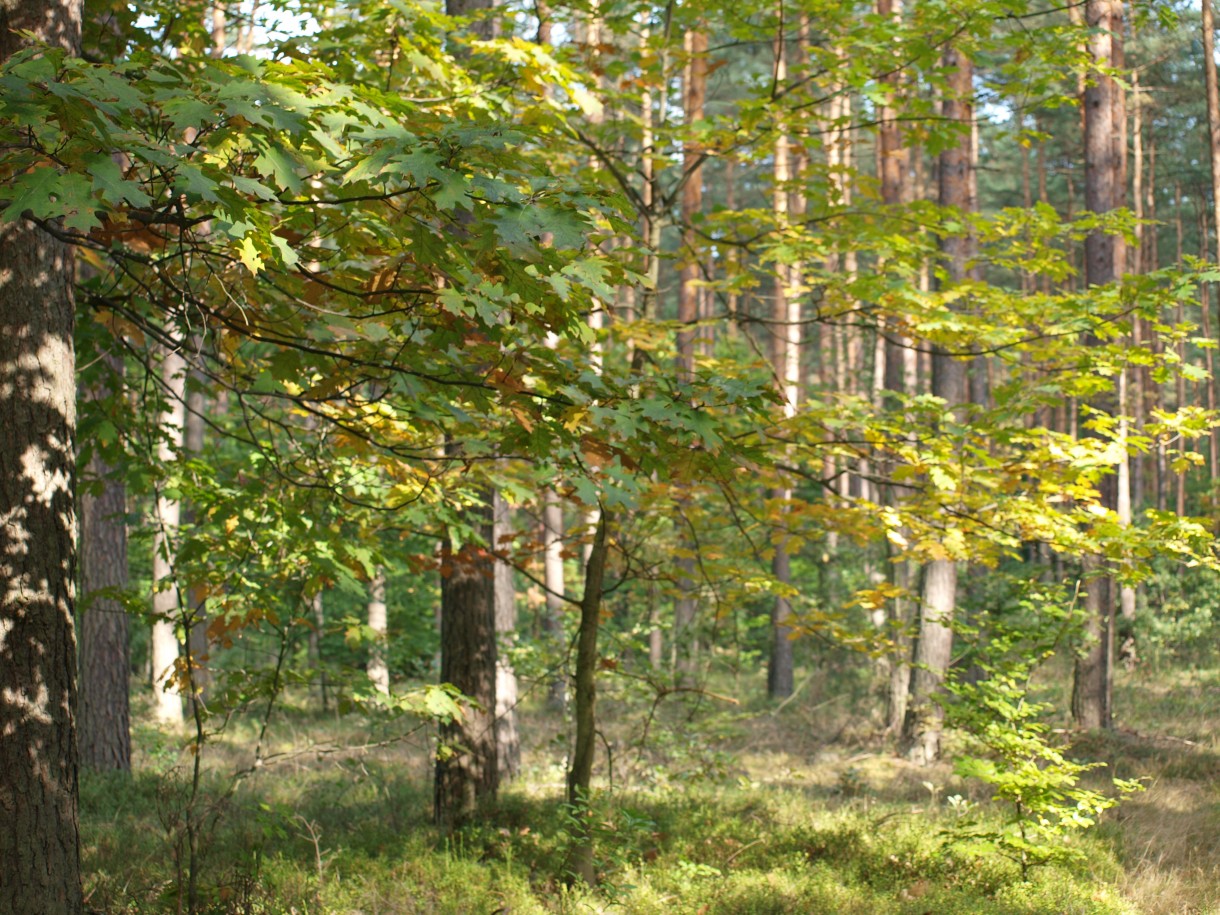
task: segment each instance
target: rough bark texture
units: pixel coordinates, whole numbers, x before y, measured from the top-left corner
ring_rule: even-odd
[[[520,742],[517,724],[518,685],[515,672],[505,650],[511,646],[516,634],[517,617],[512,565],[501,559],[497,559],[494,570],[494,605],[495,629],[498,641],[495,720],[497,762],[501,781],[516,777],[520,769]],[[501,537],[511,529],[509,505],[498,492],[494,500],[494,520],[495,542],[498,551],[502,545]]]
[[[131,751],[129,701],[129,620],[123,604],[111,597],[93,597],[80,622],[79,744],[82,765],[94,771],[131,771]],[[125,589],[128,583],[126,492],[122,478],[113,474],[114,470],[95,453],[90,463],[90,476],[101,482],[100,494],[80,496],[83,597],[104,589]]]
[[[1125,196],[1124,94],[1111,76],[1098,72],[1084,94],[1086,209],[1101,214],[1124,205]],[[1097,556],[1086,556],[1083,562],[1086,592],[1085,652],[1076,661],[1072,708],[1077,724],[1088,729],[1111,726],[1111,673],[1112,667],[1113,603],[1103,561]],[[1120,0],[1088,0],[1085,11],[1086,23],[1092,29],[1088,41],[1089,57],[1098,68],[1122,65],[1122,8]],[[1111,283],[1122,275],[1124,264],[1123,237],[1094,231],[1085,242],[1086,281],[1090,286]],[[1110,477],[1102,485],[1103,505],[1115,509],[1117,488]],[[1092,406],[1113,413],[1114,403],[1095,402]]]
[[[934,698],[944,680],[951,659],[953,618],[956,607],[958,564],[953,557],[931,561],[925,570],[915,661],[911,683],[911,693],[903,730],[912,760],[928,765],[940,757],[944,711]],[[939,204],[967,215],[978,209],[972,191],[971,175],[974,168],[973,132],[967,126],[956,143],[943,151],[939,158]],[[973,123],[973,62],[952,46],[944,52],[944,67],[950,75],[942,106],[943,119],[969,125]],[[932,359],[932,393],[943,400],[951,415],[968,399],[965,363],[937,348]],[[967,234],[944,237],[939,241],[950,283],[968,280],[974,240]]]
[[[23,220],[0,226],[0,455],[0,911],[8,915],[76,915],[82,911],[77,800],[78,760],[74,717],[76,706],[76,647],[73,624],[77,529],[74,503],[76,399],[73,339],[73,256],[71,250]],[[78,2],[47,3],[34,0],[0,0],[0,61],[25,43],[15,30],[29,30],[41,39],[77,52],[80,38],[80,7]]]
[[[1215,27],[1212,0],[1201,0],[1203,53],[1209,132],[1210,169],[1212,188],[1213,222],[1216,232],[1216,263],[1220,263],[1220,88],[1215,60]],[[1209,456],[1213,479],[1220,468],[1220,460],[1217,455],[1220,430],[1212,430],[1209,443]],[[1220,381],[1209,365],[1209,372],[1212,377],[1209,387],[1209,405],[1215,404]],[[1207,354],[1208,361],[1214,361],[1214,354],[1209,348]],[[1205,303],[1205,313],[1210,310],[1210,303]],[[1206,233],[1203,241],[1206,245]]]
[[[596,745],[596,672],[599,660],[598,643],[604,576],[608,551],[607,528],[609,521],[606,511],[601,511],[594,541],[586,569],[584,591],[581,602],[575,677],[575,741],[568,781],[568,802],[573,808],[581,827],[573,845],[569,861],[569,871],[588,884],[595,883],[592,837],[588,828],[588,803]]]
[[[376,566],[369,587],[369,599],[367,605],[367,623],[373,637],[370,647],[366,670],[373,687],[382,694],[389,694],[389,672],[385,657],[385,644],[387,633],[386,578],[384,567]]]
[[[463,718],[440,726],[442,749],[436,761],[434,820],[444,829],[452,829],[473,816],[482,802],[494,799],[498,786],[494,711],[496,707],[496,651],[494,578],[491,553],[484,544],[464,543],[456,553],[447,541],[442,552],[441,612],[441,682],[451,684],[472,702],[465,705]],[[485,507],[470,509],[471,519],[485,545],[493,539],[493,513],[490,501]]]

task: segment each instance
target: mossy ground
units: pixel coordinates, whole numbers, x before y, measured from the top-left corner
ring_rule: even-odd
[[[230,773],[249,763],[253,723],[239,721],[204,753],[208,772],[196,814],[203,828],[198,846],[198,911],[220,913],[405,915],[409,913],[556,913],[597,912],[767,915],[771,913],[1183,913],[1220,911],[1220,674],[1128,674],[1119,685],[1117,704],[1126,725],[1112,734],[1079,736],[1075,755],[1104,762],[1110,775],[1147,777],[1147,791],[1108,814],[1096,831],[1073,840],[1085,855],[1080,865],[1038,868],[1027,883],[1006,859],[968,856],[945,844],[943,832],[954,820],[954,796],[987,809],[986,791],[955,778],[948,765],[921,770],[895,757],[875,734],[874,721],[811,693],[774,714],[760,703],[747,709],[705,697],[700,708],[669,701],[649,724],[647,744],[638,744],[649,709],[608,690],[600,712],[607,725],[595,824],[600,885],[592,890],[565,887],[568,823],[561,807],[563,744],[555,715],[527,703],[523,711],[525,767],[481,825],[444,838],[429,824],[431,752],[425,730],[286,709],[274,722],[271,751],[286,753],[234,785]],[[180,838],[192,760],[163,735],[140,729],[133,777],[82,777],[82,827],[88,900],[93,911],[116,914],[184,911],[187,861]]]

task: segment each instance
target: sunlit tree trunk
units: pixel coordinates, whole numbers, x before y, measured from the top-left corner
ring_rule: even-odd
[[[1123,109],[1126,97],[1113,77],[1102,69],[1122,65],[1122,8],[1119,0],[1088,0],[1085,10],[1086,23],[1090,28],[1087,51],[1095,69],[1092,83],[1085,89],[1084,104],[1086,179],[1086,209],[1102,214],[1122,206],[1125,200]],[[1089,552],[1081,561],[1085,582],[1085,646],[1076,663],[1072,707],[1077,725],[1087,728],[1110,727],[1112,722],[1112,670],[1114,610],[1111,583],[1101,556]],[[1121,277],[1124,267],[1124,245],[1122,237],[1095,231],[1087,237],[1085,246],[1086,280],[1090,286],[1110,284]],[[1103,505],[1115,509],[1117,498],[1115,480],[1109,476],[1101,482]],[[1115,403],[1096,403],[1092,406],[1113,413]]]
[[[75,459],[76,397],[74,344],[73,255],[71,249],[22,218],[0,225],[0,460],[0,820],[0,911],[8,915],[79,915],[82,910],[79,831],[77,818],[76,647],[73,625],[76,565]],[[81,7],[76,1],[0,0],[0,63],[27,44],[26,34],[73,54],[80,52]]]
[[[957,557],[947,556],[926,564],[910,700],[904,724],[904,739],[909,743],[912,760],[927,765],[940,757],[944,710],[934,699],[949,669],[953,637],[952,625],[957,603],[958,567]],[[942,106],[942,118],[962,124],[964,128],[957,143],[944,150],[939,156],[939,204],[965,215],[974,213],[978,206],[972,192],[971,174],[976,163],[973,142],[973,65],[969,58],[956,48],[948,47],[942,61],[949,75]],[[955,424],[962,420],[960,409],[967,399],[965,363],[938,348],[933,354],[932,393],[945,402],[947,420]],[[940,246],[945,258],[945,269],[950,283],[962,283],[969,279],[974,243],[969,233],[941,238]]]
[[[795,414],[799,380],[799,344],[795,338],[799,331],[799,324],[792,321],[792,311],[799,311],[799,302],[793,293],[793,274],[799,267],[781,260],[776,263],[772,286],[772,306],[770,328],[770,342],[772,370],[782,399],[784,419],[791,419]],[[794,686],[793,649],[788,621],[791,611],[789,595],[781,593],[775,597],[771,613],[771,648],[768,670],[768,694],[773,698],[784,698],[790,695]],[[789,222],[793,159],[788,125],[781,123],[776,130],[773,157],[773,212],[778,229],[782,235]],[[788,71],[785,49],[787,39],[781,2],[779,27],[774,44],[774,84],[782,89],[788,82]],[[775,546],[771,572],[782,589],[791,585],[791,565],[786,539],[781,536]],[[791,488],[783,487],[769,493],[782,515],[786,513],[786,504],[792,497]],[[795,365],[796,377],[789,375]]]
[[[512,565],[498,557],[494,570],[494,610],[497,647],[495,727],[497,763],[501,780],[511,779],[518,774],[520,767],[520,744],[517,721],[518,687],[517,677],[507,652],[515,637],[517,623],[516,604]],[[503,537],[510,531],[511,517],[509,505],[500,493],[496,493],[494,500],[494,544],[496,551],[504,548]]]
[[[181,503],[167,494],[164,482],[158,490],[155,502],[153,553],[153,606],[154,616],[149,647],[153,689],[153,711],[157,722],[172,727],[179,727],[183,720],[182,700],[177,684],[177,670],[180,648],[177,632],[180,615],[179,593],[175,572],[175,557],[181,517]],[[157,458],[162,468],[173,467],[182,444],[185,420],[186,363],[178,348],[170,347],[163,350],[159,369],[165,406],[160,418],[160,432],[157,444]]]
[[[387,632],[386,575],[384,567],[379,565],[374,568],[373,575],[369,583],[367,607],[367,623],[371,637],[366,669],[370,681],[377,692],[384,694],[389,694],[389,671],[385,656]]]

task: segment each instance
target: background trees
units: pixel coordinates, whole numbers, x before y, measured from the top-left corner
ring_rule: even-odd
[[[1205,487],[1193,441],[1211,433],[1215,397],[1205,368],[1213,317],[1187,252],[1207,250],[1209,182],[1199,168],[1203,111],[1187,94],[1174,22],[1131,13],[1131,56],[1148,96],[1128,130],[1121,3],[1088,3],[1084,16],[1028,2],[495,5],[365,5],[163,10],[92,20],[89,63],[49,47],[6,62],[0,112],[3,225],[64,275],[71,249],[96,353],[122,353],[104,385],[86,384],[98,456],[86,554],[107,557],[101,521],[132,517],[132,586],[152,608],[160,639],[137,643],[177,720],[184,695],[194,718],[194,761],[230,718],[263,709],[251,756],[261,765],[277,704],[320,676],[342,711],[421,714],[442,723],[434,793],[436,821],[454,829],[495,797],[506,721],[542,682],[561,718],[564,683],[574,689],[568,800],[576,814],[571,870],[594,881],[595,680],[647,690],[654,711],[674,696],[724,698],[723,679],[766,664],[772,700],[857,677],[867,706],[928,765],[941,754],[942,683],[986,674],[998,632],[1041,619],[1014,596],[1032,579],[1083,590],[1088,612],[1064,615],[1061,658],[1078,651],[1075,714],[1084,727],[1108,728],[1118,590],[1149,611],[1137,588],[1159,557],[1213,565]],[[122,650],[88,638],[84,668],[120,681],[129,673]],[[87,563],[87,586],[115,623],[123,575],[99,583],[93,572],[117,558]],[[1138,270],[1118,256],[1137,225],[1123,207],[1129,182],[1144,215]],[[207,816],[198,762],[184,824],[191,850]],[[186,413],[208,425],[206,451],[182,446]],[[495,686],[501,656],[523,679],[520,701]],[[69,560],[46,587],[69,593]],[[71,664],[55,668],[70,696]]]

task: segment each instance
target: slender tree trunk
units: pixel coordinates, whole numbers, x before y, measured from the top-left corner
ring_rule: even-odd
[[[1213,213],[1212,223],[1216,231],[1216,262],[1220,264],[1220,88],[1215,60],[1215,35],[1214,12],[1212,0],[1201,0],[1203,59],[1206,89]],[[1213,480],[1217,473],[1217,454],[1219,430],[1213,429],[1210,434],[1209,453]],[[1209,383],[1209,403],[1215,403],[1220,380],[1213,372]],[[1212,350],[1208,349],[1209,372],[1213,356]]]
[[[543,520],[544,530],[544,560],[545,610],[543,618],[543,629],[551,648],[558,654],[563,651],[563,636],[562,615],[564,608],[565,581],[562,537],[564,529],[562,508],[558,494],[548,489],[544,496]],[[552,709],[563,712],[567,705],[567,678],[558,670],[548,685],[548,703]]]
[[[799,323],[793,323],[791,312],[794,307],[799,311],[799,303],[792,288],[795,265],[780,261],[775,264],[770,337],[772,371],[783,402],[783,414],[786,421],[795,415],[799,378],[799,346],[794,339],[799,332]],[[793,649],[788,622],[791,610],[788,594],[780,593],[775,597],[771,613],[771,649],[768,668],[768,695],[773,698],[787,698],[794,688],[794,668]],[[792,146],[786,125],[781,124],[776,131],[773,174],[773,212],[781,233],[789,223],[792,170]],[[774,42],[774,82],[780,89],[787,84],[786,38],[782,2],[780,8],[780,27]],[[791,585],[791,567],[786,538],[781,536],[775,546],[771,571],[782,589]],[[792,496],[792,489],[784,487],[772,491],[770,495],[779,507],[780,524],[785,524],[786,506]],[[792,378],[790,374],[793,360],[797,360],[797,378]]]
[[[128,615],[121,601],[96,594],[103,589],[124,590],[128,583],[126,492],[124,478],[95,452],[90,463],[90,475],[101,489],[98,495],[80,494],[82,590],[89,607],[80,621],[80,656],[79,729],[81,764],[94,771],[131,771],[131,751],[129,698],[130,656]],[[115,379],[122,378],[122,360],[107,358]],[[98,392],[98,396],[109,396],[108,386]]]
[[[569,856],[569,871],[586,884],[592,885],[596,879],[593,864],[593,845],[591,815],[589,807],[592,773],[596,747],[596,673],[599,663],[598,640],[604,577],[608,553],[607,526],[611,522],[605,509],[600,512],[592,550],[586,567],[584,592],[581,601],[575,677],[575,743],[568,778],[568,801],[579,824]]]
[[[383,694],[389,694],[389,671],[385,656],[385,648],[387,636],[386,574],[383,566],[377,565],[369,584],[369,593],[367,605],[367,624],[372,636],[367,662],[366,672],[375,690]]]
[[[1088,0],[1085,10],[1086,23],[1092,30],[1088,39],[1088,53],[1098,71],[1085,91],[1084,108],[1086,179],[1086,209],[1096,213],[1106,213],[1124,204],[1126,190],[1123,169],[1125,150],[1122,109],[1126,98],[1113,77],[1102,71],[1103,67],[1122,66],[1122,8],[1119,0]],[[1112,723],[1112,669],[1114,618],[1111,582],[1102,557],[1088,553],[1081,564],[1085,579],[1085,649],[1076,661],[1072,708],[1077,724],[1085,728],[1109,728]],[[1123,237],[1094,231],[1085,239],[1086,280],[1090,286],[1110,284],[1122,276],[1124,265]],[[1103,505],[1116,509],[1117,487],[1112,477],[1101,481]],[[1116,404],[1104,399],[1092,406],[1113,415]]]
[[[194,691],[193,701],[197,698],[206,700],[207,692],[211,682],[211,674],[208,665],[210,649],[207,634],[208,619],[207,612],[206,589],[197,582],[192,582],[188,589],[188,605],[186,617],[189,624],[188,648],[191,667],[191,684]],[[205,413],[207,405],[203,387],[204,379],[201,372],[191,370],[186,394],[183,439],[183,448],[187,458],[199,458],[203,452],[205,437]],[[188,504],[183,511],[183,521],[189,530],[195,523],[194,508]],[[197,337],[191,345],[195,346],[199,343]]]
[[[517,678],[507,652],[515,639],[517,618],[512,566],[502,559],[497,559],[494,571],[494,610],[497,647],[495,729],[497,764],[501,781],[513,779],[520,770],[520,743],[517,723],[518,685]],[[494,541],[496,550],[502,549],[502,537],[510,531],[510,506],[497,491],[494,501]]]
[[[319,590],[309,598],[310,624],[307,652],[312,665],[316,672],[316,683],[321,709],[325,712],[328,706],[328,687],[322,652],[322,638],[325,628],[325,613],[323,592]]]
[[[153,682],[153,709],[156,720],[165,726],[180,727],[183,721],[182,703],[177,674],[180,647],[177,630],[181,615],[174,560],[181,518],[181,503],[167,496],[163,485],[158,491],[155,506],[153,553],[153,608],[155,616],[151,631],[150,658]],[[186,364],[181,352],[175,348],[163,351],[160,370],[165,406],[161,419],[161,431],[157,446],[157,457],[162,467],[174,466],[178,449],[182,445],[185,419],[185,396]]]
[[[482,803],[494,799],[499,784],[494,720],[497,652],[496,647],[494,578],[489,544],[493,543],[493,508],[490,497],[486,506],[468,509],[472,525],[483,543],[464,542],[456,551],[447,537],[442,547],[441,618],[441,682],[452,685],[471,701],[464,705],[462,718],[442,724],[440,732],[441,745],[436,764],[434,816],[437,824],[448,831],[472,818]]]

